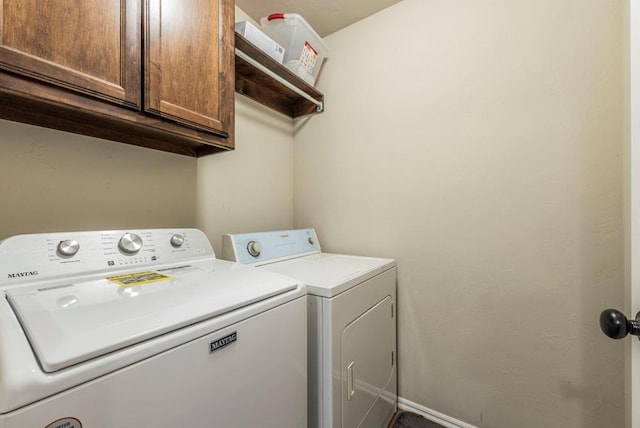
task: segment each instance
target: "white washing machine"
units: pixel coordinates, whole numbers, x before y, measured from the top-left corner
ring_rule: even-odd
[[[196,229],[113,231],[20,235],[0,241],[0,428],[69,428],[280,427],[300,428],[306,424],[307,357],[306,352],[306,300],[304,284],[283,276],[217,259],[205,235]]]
[[[396,298],[396,266],[394,260],[323,253],[313,229],[259,233],[231,234],[223,236],[223,258],[290,276],[306,284],[308,295],[308,345],[309,387],[308,427],[337,428],[386,428],[397,409],[396,324],[395,302]]]

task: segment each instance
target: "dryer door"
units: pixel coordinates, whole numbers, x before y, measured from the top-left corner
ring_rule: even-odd
[[[395,325],[392,306],[393,300],[391,296],[386,297],[349,324],[343,331],[341,347],[342,383],[342,427],[347,428],[358,427],[370,412],[379,413],[378,407],[393,407],[395,403],[395,397],[385,397],[384,391],[393,377],[394,357],[393,352],[394,331]]]

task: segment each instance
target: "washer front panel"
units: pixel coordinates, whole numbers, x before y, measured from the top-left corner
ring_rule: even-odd
[[[213,427],[236,428],[258,427],[281,428],[299,428],[306,426],[306,327],[303,321],[306,315],[306,299],[302,296],[279,306],[219,327],[212,326],[191,340],[172,347],[161,353],[111,372],[91,382],[77,383],[63,392],[13,411],[0,413],[0,426],[4,428],[39,428],[68,426],[63,424],[51,424],[55,421],[64,422],[72,418],[80,422],[83,428],[138,428]],[[229,336],[238,337],[235,341],[215,352],[210,352],[211,344]],[[9,396],[18,394],[22,391],[6,391]],[[64,376],[66,370],[48,377]]]

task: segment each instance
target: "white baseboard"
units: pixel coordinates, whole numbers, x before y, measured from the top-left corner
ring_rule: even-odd
[[[420,415],[431,421],[435,422],[447,428],[478,428],[472,425],[471,425],[418,404],[410,401],[401,397],[398,397],[398,409],[409,411]]]

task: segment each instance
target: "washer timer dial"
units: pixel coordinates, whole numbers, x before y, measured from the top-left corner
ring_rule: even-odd
[[[120,239],[118,244],[118,248],[125,254],[135,254],[139,252],[142,247],[143,243],[142,238],[138,235],[134,233],[125,233]]]

